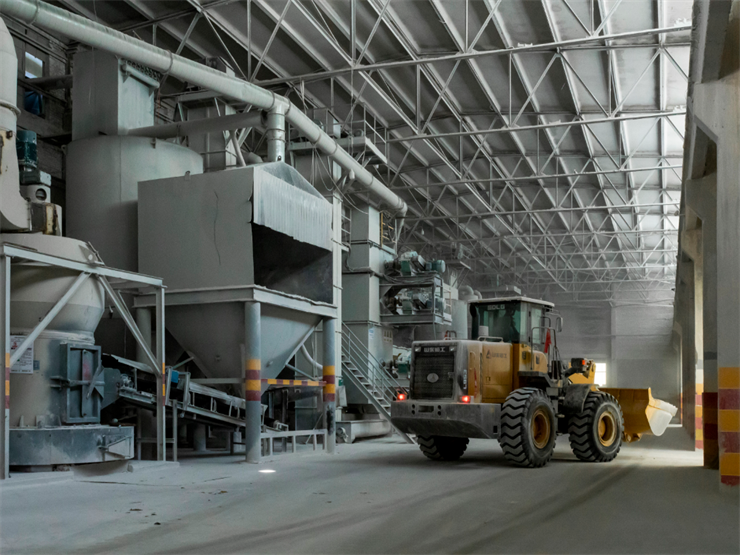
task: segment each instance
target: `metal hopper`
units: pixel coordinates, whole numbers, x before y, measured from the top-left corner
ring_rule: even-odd
[[[237,378],[241,376],[241,347],[245,341],[245,303],[259,303],[261,308],[261,354],[263,379],[276,377],[322,319],[337,317],[333,304],[331,223],[332,207],[294,168],[279,162],[222,171],[139,183],[139,271],[163,277],[168,289],[166,297],[166,327],[183,347],[193,354],[208,378]]]

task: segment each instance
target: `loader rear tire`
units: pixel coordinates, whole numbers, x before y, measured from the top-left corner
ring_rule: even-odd
[[[454,461],[460,459],[464,453],[469,442],[469,438],[438,436],[418,436],[417,439],[419,446],[424,455],[430,459],[438,461]]]
[[[621,447],[624,424],[624,420],[622,410],[618,402],[612,395],[598,391],[591,391],[586,398],[582,412],[571,417],[569,424],[569,438],[572,451],[578,459],[588,462],[609,462],[616,457]]]
[[[551,459],[556,441],[557,431],[556,417],[550,400],[544,392],[535,388],[522,388],[514,391],[508,396],[503,404],[501,412],[501,433],[499,441],[507,460],[513,465],[525,467],[542,467]]]

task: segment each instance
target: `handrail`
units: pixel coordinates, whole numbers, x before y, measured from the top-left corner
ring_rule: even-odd
[[[391,376],[374,355],[362,345],[358,337],[345,325],[343,325],[343,332],[342,351],[368,382],[372,388],[380,393],[387,402],[394,402],[397,392],[406,392],[405,388]]]

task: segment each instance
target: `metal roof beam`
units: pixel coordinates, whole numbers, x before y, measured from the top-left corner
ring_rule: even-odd
[[[621,40],[641,37],[684,32],[692,30],[689,24],[659,29],[652,29],[558,41],[535,45],[529,45],[510,47],[502,49],[475,51],[464,51],[448,55],[419,57],[406,60],[393,61],[353,66],[339,69],[304,74],[287,78],[274,79],[260,82],[261,87],[292,82],[307,82],[352,73],[392,69],[404,67],[474,59],[487,56],[507,56],[513,54],[558,52],[573,49],[603,48],[603,45],[589,46],[593,43],[599,43],[609,40]],[[642,42],[624,45],[613,45],[612,48],[643,48],[647,46],[656,47],[652,45],[646,45]]]

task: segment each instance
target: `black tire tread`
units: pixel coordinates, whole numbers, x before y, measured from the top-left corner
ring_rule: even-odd
[[[553,448],[544,458],[535,456],[527,447],[521,430],[528,429],[528,423],[524,422],[528,407],[537,398],[544,399],[550,406],[550,401],[542,390],[534,388],[520,388],[509,394],[502,406],[501,417],[501,432],[499,436],[499,443],[507,460],[514,465],[524,467],[542,467],[552,458]],[[552,433],[556,434],[556,426],[552,426]]]
[[[599,391],[592,391],[588,395],[584,404],[583,411],[577,415],[571,417],[569,424],[569,440],[572,451],[578,459],[587,462],[609,462],[615,458],[621,448],[621,436],[618,440],[620,445],[615,452],[608,454],[602,453],[595,444],[591,435],[590,430],[597,411],[602,404],[612,402],[617,406],[621,420],[620,435],[624,425],[623,411],[615,398],[610,394]]]
[[[464,453],[469,442],[468,438],[449,437],[441,436],[418,436],[417,441],[420,448],[424,455],[431,460],[440,461],[454,461],[459,459]]]

